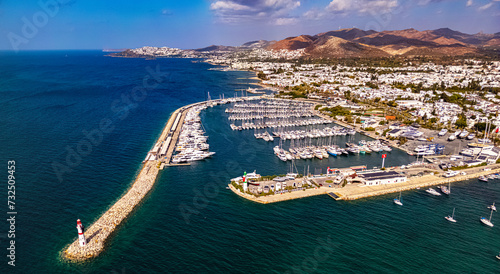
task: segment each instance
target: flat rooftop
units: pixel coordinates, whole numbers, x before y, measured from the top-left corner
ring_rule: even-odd
[[[366,180],[389,179],[390,178],[400,177],[402,177],[406,176],[395,171],[380,171],[378,172],[367,173],[359,174],[358,176]]]

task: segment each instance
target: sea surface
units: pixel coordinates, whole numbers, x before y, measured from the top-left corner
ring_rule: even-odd
[[[16,187],[15,268],[7,264],[8,222],[0,222],[0,273],[226,273],[441,273],[499,273],[500,263],[495,257],[500,251],[500,215],[493,213],[493,228],[483,226],[478,218],[489,215],[487,205],[500,200],[500,181],[485,183],[474,180],[452,184],[450,197],[434,197],[419,189],[402,193],[404,207],[392,204],[395,194],[353,201],[335,201],[326,195],[266,205],[246,201],[225,188],[230,179],[254,170],[263,175],[284,174],[291,168],[272,154],[272,147],[277,144],[254,139],[252,131],[231,131],[225,110],[229,105],[210,108],[200,114],[209,139],[210,150],[216,152],[213,158],[187,166],[167,168],[161,172],[152,191],[110,239],[104,254],[89,262],[73,265],[61,259],[61,251],[77,237],[76,218],[89,226],[127,191],[134,180],[148,151],[155,143],[172,112],[183,105],[206,100],[208,92],[212,98],[232,97],[255,82],[253,73],[208,70],[211,65],[187,59],[161,59],[151,60],[107,57],[100,51],[36,51],[15,53],[0,52],[0,162],[3,186],[0,195],[0,211],[7,219],[7,161],[14,159]],[[301,174],[308,166],[311,173],[325,173],[327,167],[345,167],[357,165],[381,166],[381,154],[373,154],[315,160],[296,160],[297,169]],[[385,166],[394,166],[411,162],[415,159],[398,150],[388,153]],[[443,219],[454,209],[457,223],[451,223]],[[347,136],[332,140],[341,145],[346,144]],[[356,134],[354,141],[368,138]]]

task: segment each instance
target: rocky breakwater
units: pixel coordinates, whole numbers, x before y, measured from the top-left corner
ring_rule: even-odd
[[[136,180],[127,193],[121,198],[93,224],[87,229],[84,234],[87,242],[86,246],[80,246],[77,238],[62,254],[67,259],[73,261],[83,261],[97,256],[104,250],[107,238],[112,234],[115,229],[132,211],[142,200],[151,189],[155,181],[159,171],[156,162],[148,161],[144,166]]]

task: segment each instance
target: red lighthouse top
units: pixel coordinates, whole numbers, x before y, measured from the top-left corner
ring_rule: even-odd
[[[79,218],[77,221],[77,226],[82,226],[81,220]]]

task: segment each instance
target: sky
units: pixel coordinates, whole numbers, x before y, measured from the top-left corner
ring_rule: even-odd
[[[479,32],[492,33],[500,32],[500,0],[300,0],[150,0],[144,1],[124,0],[0,0],[0,50],[77,49],[111,49],[134,48],[145,46],[165,46],[186,49],[199,48],[215,44],[236,46],[252,40],[278,40],[307,33],[311,35],[327,31],[354,27],[366,30],[397,30],[411,28],[422,30],[436,29],[446,27],[470,34]]]

